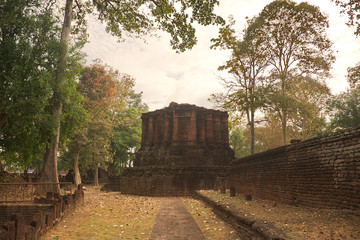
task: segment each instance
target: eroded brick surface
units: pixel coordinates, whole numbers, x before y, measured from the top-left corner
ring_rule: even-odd
[[[356,210],[360,209],[360,128],[350,129],[285,146],[234,161],[230,178],[230,182],[238,192],[276,201],[313,207],[319,207]]]
[[[194,106],[196,105],[171,103],[169,107],[151,112],[142,115],[142,136],[141,149],[137,152],[134,167],[151,166],[169,166],[174,167],[178,166],[187,167],[203,167],[224,166],[229,165],[234,156],[233,152],[229,146],[228,121],[228,114],[225,112]]]
[[[228,114],[225,112],[194,106],[196,105],[171,103],[168,107],[148,113],[142,114],[142,137],[141,148],[136,154],[133,168],[125,169],[122,175],[118,177],[109,177],[109,184],[118,186],[122,193],[130,194],[151,195],[188,195],[193,189],[213,189],[216,178],[226,176],[226,166],[229,166],[234,157],[234,151],[229,147],[228,120]]]

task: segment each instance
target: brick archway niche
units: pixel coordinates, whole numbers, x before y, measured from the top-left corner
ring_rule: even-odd
[[[169,195],[188,195],[193,189],[209,189],[213,188],[217,178],[227,178],[227,169],[234,157],[234,153],[229,144],[228,121],[228,115],[226,112],[198,107],[194,105],[186,104],[179,104],[172,102],[169,106],[162,109],[142,114],[142,134],[141,147],[137,153],[134,162],[133,167],[125,169],[121,176],[110,178],[110,184],[120,186],[120,192],[127,194],[152,195],[154,196]]]

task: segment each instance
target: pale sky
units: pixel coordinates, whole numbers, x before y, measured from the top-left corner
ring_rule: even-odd
[[[124,42],[117,43],[117,39],[106,33],[102,24],[91,21],[89,25],[89,42],[84,49],[88,56],[89,63],[94,59],[98,58],[121,72],[129,74],[136,79],[135,91],[143,93],[143,100],[149,107],[150,111],[163,108],[173,101],[180,103],[188,103],[210,108],[214,105],[207,100],[211,94],[224,91],[218,77],[225,73],[217,71],[217,67],[223,64],[228,58],[229,52],[218,50],[210,50],[210,39],[218,37],[218,26],[197,27],[198,44],[191,50],[178,54],[171,49],[168,33],[158,32],[161,38],[147,37],[145,41],[137,39],[129,39]],[[360,39],[353,36],[354,29],[345,25],[347,20],[346,16],[341,17],[335,4],[329,0],[308,0],[309,3],[320,7],[321,11],[329,16],[330,24],[328,36],[333,43],[336,60],[332,70],[333,77],[327,80],[327,84],[331,88],[333,93],[339,93],[347,88],[346,78],[347,68],[353,66],[360,61]],[[222,0],[215,12],[225,19],[232,14],[237,22],[238,32],[242,31],[246,16],[252,17],[260,12],[271,0]]]

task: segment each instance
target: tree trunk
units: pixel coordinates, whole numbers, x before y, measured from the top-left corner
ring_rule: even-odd
[[[251,112],[250,122],[251,138],[251,153],[249,154],[253,155],[255,151],[255,129],[254,116],[254,112],[252,109]]]
[[[66,67],[66,59],[68,48],[69,39],[70,33],[70,29],[72,17],[72,8],[73,0],[66,0],[65,13],[63,27],[61,37],[61,41],[63,45],[60,51],[58,64],[57,68],[56,79],[54,90],[54,101],[53,110],[54,120],[56,125],[56,129],[55,136],[51,138],[50,143],[46,150],[44,157],[44,162],[41,174],[40,182],[50,182],[59,183],[57,169],[57,157],[59,140],[60,130],[60,121],[62,109],[61,96],[61,89],[62,85],[63,85]],[[60,189],[59,185],[52,185],[54,186],[44,191],[49,191],[57,193],[60,193]]]
[[[79,150],[77,147],[77,151],[75,156],[74,169],[74,178],[75,186],[79,186],[77,185],[81,184],[81,176],[79,170]]]
[[[287,79],[286,74],[286,70],[284,74],[284,72],[280,73],[280,78],[282,83],[281,88],[282,86],[282,94],[283,96],[282,101],[282,105],[281,109],[282,115],[281,121],[282,125],[282,137],[283,145],[286,145],[287,143],[287,115],[288,101],[287,103],[284,99],[286,95],[287,91],[286,82]]]
[[[99,186],[98,175],[98,171],[99,167],[98,164],[95,164],[95,167],[94,172],[95,170],[94,177],[94,184],[95,186]]]
[[[50,144],[47,148],[44,157],[44,163],[41,172],[40,180],[39,181],[43,183],[49,182],[54,183],[59,183],[57,169],[57,155],[58,145],[54,144]],[[60,193],[60,186],[56,184],[54,185],[48,185],[50,186],[43,185],[39,185],[39,189],[36,192],[42,196],[45,196],[47,192]],[[57,138],[52,142],[57,142],[58,144],[59,136],[58,134],[55,138]]]
[[[114,167],[115,169],[115,164],[114,163],[110,163],[108,166],[107,171],[108,176],[112,176],[113,175]]]
[[[8,118],[8,115],[4,113],[2,114],[0,114],[0,130],[1,130],[3,126],[6,122]]]
[[[287,118],[286,113],[283,113],[282,124],[282,135],[283,145],[286,145],[287,143]]]

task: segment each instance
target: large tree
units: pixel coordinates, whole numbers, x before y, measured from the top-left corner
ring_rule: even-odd
[[[117,120],[114,127],[114,135],[111,141],[111,151],[113,155],[113,160],[108,165],[108,172],[110,176],[113,172],[119,173],[125,167],[130,167],[134,159],[136,150],[140,149],[141,139],[141,127],[142,123],[141,118],[141,114],[148,111],[147,105],[142,102],[142,94],[131,91],[129,95],[129,99],[124,102],[125,109],[122,111],[117,113],[115,117]]]
[[[53,114],[55,118],[56,132],[49,140],[49,144],[46,152],[44,156],[44,167],[42,171],[42,181],[58,181],[56,165],[60,130],[60,116],[62,111],[61,92],[59,89],[64,80],[66,69],[65,63],[71,28],[73,13],[79,25],[85,24],[85,17],[86,13],[96,13],[100,21],[106,22],[107,25],[106,30],[121,39],[125,33],[135,36],[142,36],[154,29],[161,29],[171,34],[171,46],[178,51],[183,51],[190,48],[196,44],[195,30],[192,25],[195,21],[202,25],[217,24],[222,24],[224,20],[213,13],[214,7],[219,4],[218,0],[197,1],[189,0],[163,0],[159,1],[155,0],[144,0],[142,1],[130,0],[119,1],[115,0],[104,0],[80,1],[66,0],[65,9],[64,20],[61,37],[63,47],[60,52],[60,59],[57,65],[57,73],[56,82],[58,87],[53,89],[54,95]]]
[[[110,153],[110,140],[113,134],[112,128],[113,126],[111,117],[110,108],[118,95],[120,81],[118,81],[119,73],[111,68],[100,63],[95,63],[84,69],[79,80],[78,90],[85,98],[84,106],[89,114],[89,118],[82,130],[85,131],[86,140],[85,145],[87,155],[90,155],[90,163],[95,171],[94,185],[98,185],[98,168],[100,163],[104,161],[110,161],[111,156]]]
[[[283,144],[287,144],[287,126],[289,119],[289,113],[294,106],[289,99],[290,84],[291,80],[300,76],[307,76],[315,79],[328,76],[331,65],[334,61],[334,57],[331,48],[332,44],[327,37],[326,32],[328,25],[327,17],[316,7],[304,2],[297,4],[291,1],[275,1],[266,6],[261,12],[254,22],[248,29],[249,32],[261,39],[267,52],[271,69],[268,70],[271,75],[272,80],[277,83],[273,89],[276,91],[276,99],[271,99],[276,102],[275,110],[276,108],[282,127],[282,136]]]
[[[59,37],[60,29],[56,27],[57,23],[50,8],[44,6],[41,0],[14,0],[12,1],[3,1],[0,5],[0,116],[0,143],[1,153],[8,162],[22,168],[35,167],[39,163],[38,159],[44,154],[47,136],[55,130],[51,115],[48,111],[51,100],[51,94],[54,83],[55,72],[53,67],[58,61],[58,50],[60,46]]]
[[[220,29],[218,38],[212,40],[214,43],[211,48],[220,48],[226,50],[231,50],[231,55],[229,60],[223,65],[218,68],[218,70],[225,70],[233,76],[232,80],[222,79],[227,92],[218,94],[213,94],[211,100],[217,103],[226,110],[234,112],[239,112],[241,116],[246,115],[247,123],[250,127],[251,137],[251,155],[255,150],[255,112],[265,106],[264,102],[267,82],[261,77],[268,64],[268,58],[261,38],[257,38],[245,29],[242,36],[236,36],[234,28],[235,21],[230,17],[230,23],[224,27]],[[254,19],[248,20],[248,25],[252,24]]]
[[[288,110],[287,138],[303,140],[314,137],[323,131],[325,127],[325,114],[326,102],[330,96],[330,91],[325,82],[307,77],[299,77],[288,80],[289,88],[286,97],[288,104],[292,106]],[[277,91],[276,90],[270,98],[273,100],[272,105],[272,111],[267,111],[265,115],[269,122],[278,122],[279,116],[281,109],[281,103],[278,99]],[[281,126],[281,123],[276,125]]]
[[[84,171],[90,169],[95,170],[94,179],[94,183],[98,184],[97,172],[99,166],[111,165],[117,153],[114,149],[114,142],[121,142],[125,138],[130,138],[133,136],[122,136],[128,133],[120,131],[121,126],[126,127],[134,121],[133,117],[138,121],[139,116],[132,116],[133,112],[130,103],[135,101],[137,103],[137,99],[131,99],[136,95],[133,90],[134,84],[134,79],[126,74],[122,74],[118,71],[107,65],[102,64],[99,60],[94,63],[90,66],[84,68],[79,79],[79,83],[77,89],[84,98],[83,105],[88,115],[88,117],[84,125],[74,130],[74,134],[70,138],[66,153],[62,159],[68,169],[74,169],[74,180],[77,185],[81,183],[80,168]],[[131,144],[131,138],[127,143]]]

